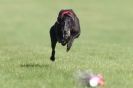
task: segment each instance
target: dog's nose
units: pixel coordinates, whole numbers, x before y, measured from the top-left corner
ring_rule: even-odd
[[[65,40],[62,40],[61,43],[65,43]]]

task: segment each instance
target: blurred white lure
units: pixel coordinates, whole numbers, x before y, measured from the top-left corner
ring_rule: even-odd
[[[95,74],[90,71],[91,72],[87,71],[84,71],[81,70],[77,71],[77,72],[75,76],[79,83],[81,85],[85,87],[92,87],[103,86],[104,84],[104,79],[102,75],[100,74]]]

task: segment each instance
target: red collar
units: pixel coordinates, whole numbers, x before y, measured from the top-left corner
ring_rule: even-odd
[[[72,12],[68,10],[64,10],[66,11],[62,12],[61,16],[63,17],[66,13],[66,15],[71,15],[72,13]]]

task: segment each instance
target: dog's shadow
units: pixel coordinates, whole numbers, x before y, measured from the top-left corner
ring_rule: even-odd
[[[36,67],[43,68],[47,68],[51,66],[48,64],[39,64],[31,63],[27,63],[25,64],[20,64],[20,67],[31,68]]]

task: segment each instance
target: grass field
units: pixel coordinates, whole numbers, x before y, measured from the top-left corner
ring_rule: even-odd
[[[105,85],[103,88],[133,88],[133,26],[133,9],[132,0],[85,0],[0,0],[0,88],[77,88],[73,75],[78,69],[92,70],[96,73],[102,73],[105,79]],[[81,36],[75,40],[72,48],[69,53],[66,53],[66,47],[62,47],[59,43],[57,46],[56,51],[56,60],[53,64],[49,59],[51,53],[49,33],[49,29],[54,23],[56,19],[58,12],[64,8],[71,8],[75,11],[78,16],[80,20],[81,26]]]

